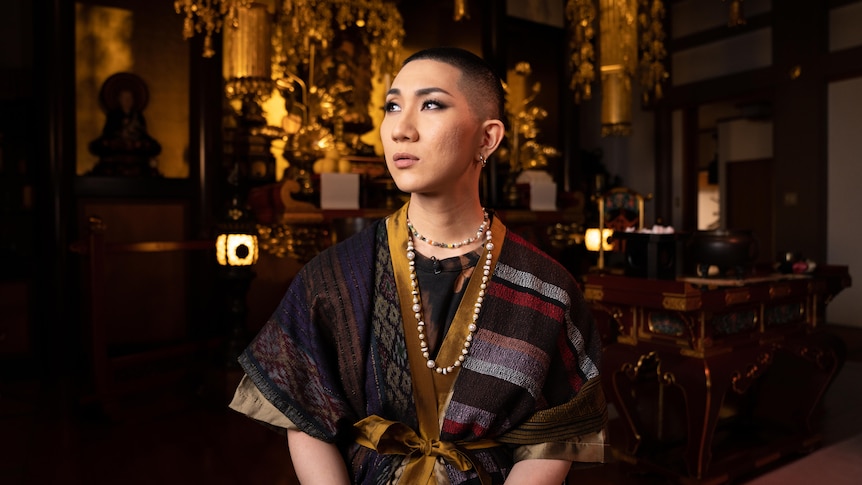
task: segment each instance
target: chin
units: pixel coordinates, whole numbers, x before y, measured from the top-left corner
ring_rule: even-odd
[[[393,174],[392,177],[396,188],[401,191],[407,193],[411,193],[421,189],[424,185],[423,183],[412,176],[405,176],[405,174],[399,174],[397,175]]]

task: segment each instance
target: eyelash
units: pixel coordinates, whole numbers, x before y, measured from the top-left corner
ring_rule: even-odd
[[[444,104],[439,101],[435,99],[429,99],[422,102],[422,108],[424,109],[428,106],[426,105],[432,104],[436,105],[437,109],[444,108],[445,106]]]
[[[435,105],[435,109],[441,109],[446,107],[443,103],[435,99],[430,99],[422,101],[421,105],[423,110],[428,108],[428,105]],[[384,113],[393,112],[394,108],[398,106],[395,102],[385,102],[383,108]]]

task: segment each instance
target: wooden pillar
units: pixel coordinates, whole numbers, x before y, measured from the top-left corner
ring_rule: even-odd
[[[824,261],[826,256],[827,200],[827,81],[825,77],[824,60],[828,52],[828,2],[773,2],[773,25],[772,29],[773,61],[775,72],[773,127],[774,159],[773,165],[774,229],[776,251],[798,251],[815,261]]]

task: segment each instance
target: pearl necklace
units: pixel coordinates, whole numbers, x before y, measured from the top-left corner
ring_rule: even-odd
[[[469,333],[465,340],[461,353],[453,364],[446,367],[437,366],[436,362],[430,358],[430,352],[425,337],[425,324],[422,314],[421,298],[418,283],[418,278],[415,267],[416,254],[414,248],[412,236],[408,235],[406,256],[409,263],[409,274],[411,282],[412,299],[413,303],[412,309],[417,322],[420,347],[423,357],[427,359],[427,367],[434,370],[440,374],[446,375],[451,373],[465,361],[472,343],[474,334],[477,329],[476,322],[479,316],[488,282],[490,278],[493,243],[491,242],[492,234],[489,228],[485,234],[486,238],[484,246],[485,252],[485,260],[482,272],[482,280],[472,316],[472,321],[468,326]]]
[[[407,227],[412,236],[424,242],[433,246],[450,249],[455,249],[474,243],[482,236],[489,224],[489,217],[487,211],[483,210],[483,221],[477,231],[475,236],[456,243],[448,243],[433,241],[420,234],[414,227],[408,216],[407,221]]]

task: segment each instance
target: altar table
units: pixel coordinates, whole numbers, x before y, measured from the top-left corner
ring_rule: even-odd
[[[617,458],[638,467],[672,476],[682,483],[724,483],[750,474],[784,456],[814,449],[821,442],[811,415],[844,361],[844,342],[823,330],[825,305],[851,281],[846,266],[826,266],[814,274],[800,275],[769,274],[745,279],[688,279],[664,280],[595,273],[584,276],[584,293],[606,342],[602,365],[604,391],[620,416],[610,440]]]

